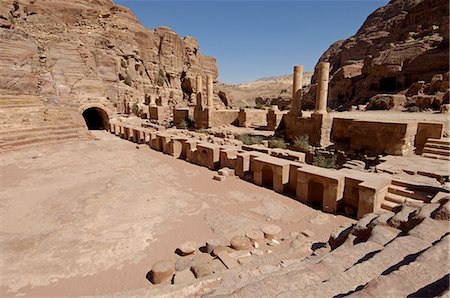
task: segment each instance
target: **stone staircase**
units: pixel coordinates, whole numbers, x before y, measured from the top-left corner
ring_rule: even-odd
[[[419,185],[398,180],[393,180],[389,188],[384,200],[381,205],[381,208],[390,211],[394,210],[397,207],[406,202],[421,204],[430,202],[439,191],[438,189],[432,187]]]
[[[338,228],[330,237],[329,243],[311,244],[313,253],[309,256],[299,259],[282,261],[277,265],[264,265],[259,268],[272,266],[271,270],[255,270],[251,268],[242,268],[238,271],[228,270],[217,276],[200,279],[191,284],[157,287],[140,294],[147,296],[159,296],[188,297],[193,296],[216,297],[399,297],[447,297],[449,288],[449,265],[450,258],[448,251],[450,244],[449,218],[450,206],[449,198],[444,198],[438,202],[425,204],[421,207],[413,207],[403,204],[395,212],[387,211],[367,214],[355,224],[350,223]]]
[[[428,139],[424,146],[423,152],[422,156],[425,157],[436,159],[449,160],[450,162],[450,138],[443,138],[439,139]]]
[[[74,111],[57,106],[47,105],[43,99],[35,96],[11,96],[0,96],[0,150],[6,150],[22,146],[35,145],[73,140],[77,140],[88,136],[85,124],[83,118]]]

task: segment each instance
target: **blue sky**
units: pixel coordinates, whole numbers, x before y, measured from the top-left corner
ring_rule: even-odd
[[[312,70],[322,53],[334,42],[354,35],[370,13],[389,2],[386,0],[299,0],[295,1],[279,0],[266,1],[250,0],[243,1],[231,0],[188,1],[160,0],[115,0],[116,3],[129,7],[146,27],[153,29],[161,25],[169,26],[182,36],[192,35],[197,38],[201,53],[216,57],[219,70],[219,80],[226,83],[239,83],[251,81],[263,77],[290,74],[294,65],[301,64],[308,70]]]

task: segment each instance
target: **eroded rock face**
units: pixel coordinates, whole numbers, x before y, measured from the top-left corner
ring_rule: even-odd
[[[445,93],[448,88],[449,42],[449,11],[448,0],[392,0],[385,6],[380,8],[371,14],[356,34],[347,40],[335,42],[323,55],[318,62],[329,61],[331,65],[331,77],[329,89],[329,106],[334,108],[360,104],[367,102],[374,95],[382,93],[405,93],[408,97],[420,94],[435,95],[439,96],[439,91]],[[317,80],[317,71],[311,79],[314,84]]]
[[[125,100],[131,103],[143,103],[146,96],[161,97],[162,104],[174,105],[181,102],[188,102],[196,76],[211,74],[216,82],[218,73],[215,58],[200,54],[198,44],[195,38],[189,36],[182,38],[169,28],[161,27],[151,30],[142,26],[130,10],[115,4],[110,0],[50,1],[18,0],[0,0],[0,94],[27,94],[80,100],[84,98],[108,98],[116,107]]]

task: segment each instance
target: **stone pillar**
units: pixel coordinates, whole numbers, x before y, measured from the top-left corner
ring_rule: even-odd
[[[197,109],[199,109],[203,110],[202,97],[202,92],[203,86],[202,82],[202,78],[200,75],[196,77],[196,89],[197,101],[196,106],[197,104]]]
[[[322,62],[319,64],[318,71],[318,81],[316,93],[316,108],[314,113],[317,114],[326,114],[327,112],[328,85],[329,79],[329,75],[330,63],[328,62]]]
[[[156,104],[155,100],[155,96],[151,94],[150,96],[149,94],[149,106],[155,106]]]
[[[302,92],[303,70],[303,66],[299,65],[300,66],[294,66],[293,83],[292,99],[291,108],[291,112],[293,115],[300,116],[301,114],[301,102]]]
[[[207,107],[211,108],[212,106],[213,108],[213,79],[212,75],[208,75],[207,78]]]

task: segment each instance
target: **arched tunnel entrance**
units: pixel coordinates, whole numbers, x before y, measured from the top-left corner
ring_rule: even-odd
[[[103,109],[96,107],[92,107],[85,110],[84,110],[82,114],[84,118],[89,130],[109,130],[109,118],[107,113]]]

